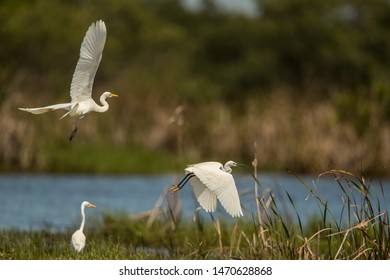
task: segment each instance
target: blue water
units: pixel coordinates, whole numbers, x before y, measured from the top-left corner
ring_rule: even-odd
[[[95,209],[86,209],[87,220],[98,220],[102,217],[103,213],[117,213],[138,214],[153,209],[160,196],[165,193],[175,180],[180,179],[171,174],[155,176],[102,176],[80,175],[56,175],[2,174],[0,178],[0,229],[38,230],[42,228],[60,231],[78,226],[80,222],[80,205],[82,201],[87,200],[99,207]],[[273,191],[280,212],[295,220],[295,212],[286,194],[289,193],[300,216],[304,221],[313,216],[320,215],[319,203],[309,192],[294,176],[287,174],[261,174],[259,178],[261,185],[260,192]],[[305,176],[304,180],[323,200],[328,202],[328,207],[336,217],[340,216],[343,203],[343,194],[340,188],[331,176],[325,176],[320,178]],[[255,202],[253,189],[254,181],[250,176],[235,175],[236,182],[240,195],[245,218],[250,220],[255,211]],[[184,218],[191,219],[199,205],[193,196],[192,189],[189,184],[180,191],[180,201]],[[380,201],[381,208],[386,208],[386,198],[390,196],[390,181],[386,180],[374,181],[373,196]],[[218,211],[215,215],[227,220],[233,220],[224,211],[221,205],[218,205]],[[200,210],[206,219],[211,219],[204,211]],[[385,194],[383,198],[380,187],[381,183]],[[165,198],[162,206],[168,205]],[[358,192],[354,192],[355,197],[359,198]]]

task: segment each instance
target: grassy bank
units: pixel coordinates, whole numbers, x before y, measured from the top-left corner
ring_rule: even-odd
[[[299,212],[292,213],[297,219],[291,219],[283,215],[281,210],[285,205],[275,199],[274,194],[254,181],[259,194],[257,198],[258,207],[256,213],[252,213],[251,219],[242,220],[238,219],[233,223],[224,222],[211,215],[203,218],[195,211],[193,220],[183,220],[176,207],[177,201],[171,196],[167,196],[168,204],[167,210],[159,207],[141,217],[130,217],[124,214],[114,215],[106,214],[100,223],[91,222],[86,228],[87,246],[80,255],[70,249],[70,237],[73,231],[54,233],[45,230],[37,232],[0,231],[0,259],[7,259],[323,259],[360,259],[390,259],[390,232],[387,206],[379,202],[383,192],[381,185],[374,185],[366,176],[356,176],[344,171],[331,171],[321,176],[333,176],[336,184],[340,187],[343,193],[342,213],[338,216],[329,208],[327,202],[317,195],[315,188],[297,176],[302,185],[318,203],[318,212],[309,222],[303,223]],[[289,208],[296,209],[289,193],[287,193]]]

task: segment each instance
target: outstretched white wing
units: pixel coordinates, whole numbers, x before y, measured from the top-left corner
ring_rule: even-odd
[[[221,204],[232,217],[237,217],[243,215],[240,203],[238,192],[232,175],[228,173],[221,169],[222,165],[216,162],[209,162],[207,163],[202,163],[202,166],[198,165],[194,165],[187,168],[186,171],[190,169],[204,186],[217,197]],[[196,188],[200,188],[199,186]]]
[[[95,76],[101,60],[106,38],[106,27],[102,19],[91,25],[87,31],[80,48],[80,56],[74,72],[71,84],[70,94],[72,103],[77,103],[87,99],[91,98],[93,84]]]
[[[217,202],[217,198],[215,194],[204,185],[198,178],[194,176],[190,180],[190,182],[193,188],[194,193],[199,203],[206,212],[214,212],[216,209]]]

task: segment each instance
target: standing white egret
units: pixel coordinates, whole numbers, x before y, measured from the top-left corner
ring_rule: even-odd
[[[196,197],[201,206],[205,209],[206,212],[214,212],[216,209],[218,199],[227,212],[233,217],[243,216],[238,193],[233,176],[230,174],[232,171],[231,167],[241,165],[233,161],[229,161],[224,165],[218,162],[206,162],[190,165],[185,169],[186,175],[178,185],[175,185],[170,189],[172,193],[180,190],[189,180],[191,184]]]
[[[113,97],[117,97],[118,95],[109,92],[105,92],[101,95],[100,100],[101,106],[96,103],[92,98],[92,89],[95,76],[101,60],[106,38],[106,27],[102,19],[91,25],[87,31],[80,48],[80,56],[74,72],[71,84],[70,91],[71,102],[51,105],[45,107],[33,108],[18,108],[21,110],[36,114],[40,114],[59,109],[64,109],[69,111],[61,117],[61,119],[68,115],[75,118],[73,125],[72,132],[69,139],[71,142],[77,131],[77,121],[83,118],[84,116],[92,111],[102,113],[107,111],[109,106],[105,98]]]
[[[96,208],[96,206],[92,204],[87,201],[83,201],[81,205],[81,209],[82,221],[79,229],[74,232],[72,236],[71,241],[72,246],[77,252],[81,252],[85,246],[86,242],[86,238],[83,232],[84,227],[85,223],[85,207]]]

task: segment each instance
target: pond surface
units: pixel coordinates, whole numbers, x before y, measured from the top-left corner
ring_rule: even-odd
[[[80,175],[59,175],[1,174],[0,179],[0,229],[9,229],[32,230],[49,229],[57,231],[67,230],[78,226],[80,222],[80,205],[82,201],[86,200],[96,205],[96,209],[86,209],[87,223],[88,228],[88,220],[98,220],[106,213],[114,213],[139,214],[153,209],[160,196],[167,192],[172,183],[178,180],[178,176],[171,174],[151,176],[102,176]],[[296,219],[295,211],[286,193],[288,193],[293,201],[301,219],[305,222],[311,217],[320,215],[321,208],[318,202],[298,179],[289,174],[261,174],[259,178],[261,185],[260,191],[271,190],[274,194],[280,212],[284,215]],[[328,202],[328,207],[336,217],[340,217],[345,195],[338,184],[330,174],[321,178],[306,176],[301,177],[323,200]],[[244,219],[252,219],[252,214],[255,215],[254,181],[251,176],[234,175],[239,192],[244,213]],[[180,201],[184,218],[191,219],[199,205],[193,195],[192,188],[188,185],[180,191]],[[379,202],[382,209],[387,209],[386,198],[390,197],[390,180],[377,180],[372,183],[373,202]],[[225,212],[220,204],[218,204],[216,216],[228,221],[234,221]],[[203,210],[198,210],[206,219],[210,220],[210,216]],[[353,194],[357,199],[358,204],[360,196],[356,190]],[[168,205],[164,197],[163,206]],[[348,190],[347,183],[343,186]]]

